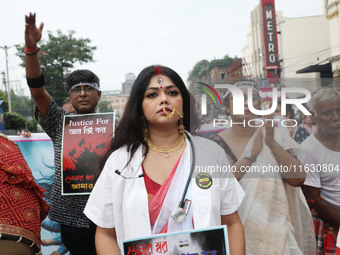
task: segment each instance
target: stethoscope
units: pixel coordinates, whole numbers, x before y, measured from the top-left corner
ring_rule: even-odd
[[[187,138],[189,141],[191,149],[192,160],[189,174],[179,205],[171,214],[171,216],[175,222],[180,223],[182,223],[185,219],[187,215],[187,213],[185,209],[185,199],[194,170],[194,169],[196,158],[195,150],[194,145],[190,136],[186,131]],[[123,170],[126,168],[126,165],[122,171],[120,171],[116,168],[115,173],[125,179],[135,179],[144,177],[144,173],[137,176],[132,176],[130,177],[122,175]],[[139,166],[135,172],[137,173],[143,162],[149,150],[147,144],[144,144],[146,149],[143,155],[142,160]]]

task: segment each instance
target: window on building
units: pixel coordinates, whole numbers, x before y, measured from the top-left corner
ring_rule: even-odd
[[[221,75],[221,80],[224,80],[226,77],[225,78],[226,74],[224,73],[219,74]]]

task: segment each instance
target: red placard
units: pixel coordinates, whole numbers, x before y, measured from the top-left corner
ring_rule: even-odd
[[[110,147],[113,138],[114,130],[114,113],[98,113],[96,114],[72,115],[65,115],[64,119],[63,134],[62,159],[62,195],[78,195],[89,194],[93,188],[95,179],[99,174],[101,170],[100,167],[101,160]]]

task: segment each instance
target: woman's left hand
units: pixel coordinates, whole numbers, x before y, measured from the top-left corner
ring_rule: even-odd
[[[274,131],[275,129],[274,124],[275,124],[273,116],[268,116],[268,120],[265,124],[266,131],[265,140],[266,145],[270,148],[271,152],[279,166],[287,166],[291,170],[282,173],[282,177],[286,180],[286,182],[292,186],[296,186],[297,187],[302,185],[305,179],[305,172],[303,169],[302,173],[297,173],[292,169],[301,169],[301,162],[294,157],[283,148],[279,143],[275,141],[274,136]],[[296,167],[290,167],[294,165]]]
[[[265,139],[265,143],[270,147],[275,143],[274,134],[274,126],[275,122],[274,122],[272,117],[269,116],[267,119],[269,120],[267,121],[266,119],[265,126],[264,124],[266,130]]]

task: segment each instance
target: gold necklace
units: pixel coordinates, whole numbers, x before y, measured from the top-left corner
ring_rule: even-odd
[[[175,144],[168,147],[160,147],[158,146],[153,144],[149,138],[146,139],[147,144],[149,148],[157,152],[166,154],[165,157],[167,158],[169,157],[169,153],[177,150],[182,146],[185,140],[186,136],[186,134],[183,134],[180,138]]]

